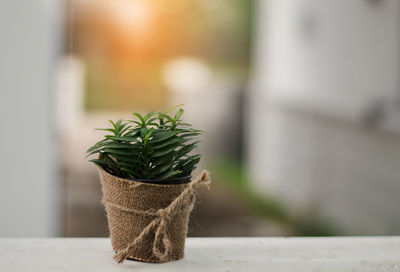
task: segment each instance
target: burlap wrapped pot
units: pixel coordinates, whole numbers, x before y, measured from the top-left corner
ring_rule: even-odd
[[[114,258],[118,263],[122,263],[126,258],[148,262],[166,262],[183,258],[184,254],[184,248],[189,216],[195,201],[194,188],[200,183],[210,183],[209,173],[204,170],[199,177],[186,184],[176,184],[168,185],[147,183],[119,178],[99,169],[103,193],[103,203],[106,209],[111,240],[113,249],[117,252]]]

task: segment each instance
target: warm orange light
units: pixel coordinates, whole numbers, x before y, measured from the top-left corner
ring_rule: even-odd
[[[148,30],[153,14],[149,2],[141,0],[111,0],[110,5],[111,11],[114,19],[117,24],[126,31],[132,32],[136,33],[141,32]]]

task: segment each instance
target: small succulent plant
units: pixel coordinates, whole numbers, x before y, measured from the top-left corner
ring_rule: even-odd
[[[111,174],[122,178],[131,179],[168,179],[189,176],[196,167],[200,160],[201,154],[191,154],[191,151],[197,147],[198,142],[198,136],[205,131],[193,129],[190,124],[182,122],[181,117],[185,111],[180,107],[174,115],[168,114],[182,105],[179,105],[166,112],[152,112],[144,116],[134,112],[135,120],[120,120],[116,122],[109,120],[112,125],[110,128],[98,129],[99,130],[110,132],[105,138],[87,150],[87,156],[96,154],[97,158],[89,160],[106,171]]]

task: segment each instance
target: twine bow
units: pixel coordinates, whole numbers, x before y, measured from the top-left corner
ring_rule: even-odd
[[[141,214],[157,216],[156,218],[147,225],[139,235],[124,249],[115,254],[113,258],[119,263],[121,263],[128,257],[130,249],[134,247],[149,233],[155,228],[155,236],[152,251],[155,257],[162,261],[167,257],[171,248],[171,244],[166,231],[168,223],[172,216],[179,212],[180,209],[185,207],[187,203],[186,197],[190,194],[190,200],[189,205],[193,204],[195,200],[193,192],[194,189],[198,184],[203,183],[208,185],[210,182],[210,176],[208,171],[203,170],[201,174],[185,188],[182,192],[170,205],[163,209],[160,209],[155,212],[149,211],[142,211],[126,208],[109,202],[103,203],[109,205],[121,210]]]

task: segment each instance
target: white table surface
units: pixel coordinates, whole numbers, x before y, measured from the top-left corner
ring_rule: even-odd
[[[113,254],[109,239],[103,238],[62,238],[40,239],[0,239],[0,271],[39,271],[43,272],[52,271],[94,271],[98,272],[129,271],[258,271],[286,271],[291,272],[314,271],[366,272],[373,271],[386,272],[384,271],[396,272],[400,271],[400,237],[371,237],[367,238],[359,237],[338,237],[334,238],[188,238],[186,242],[185,258],[181,260],[162,264],[150,264],[126,260],[123,264],[116,264],[112,258]]]

